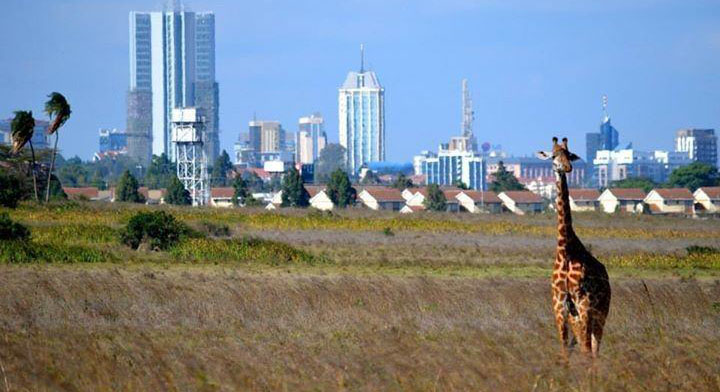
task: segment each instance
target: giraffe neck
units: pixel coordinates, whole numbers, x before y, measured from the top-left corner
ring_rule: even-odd
[[[572,227],[572,220],[569,202],[569,196],[566,173],[556,173],[557,196],[556,203],[558,218],[558,246],[563,248],[567,246],[569,241],[575,236]]]

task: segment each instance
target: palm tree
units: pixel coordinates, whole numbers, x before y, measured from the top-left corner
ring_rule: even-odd
[[[35,122],[31,111],[15,111],[15,116],[11,123],[11,133],[13,144],[12,150],[13,155],[19,153],[26,144],[29,143],[32,155],[32,171],[35,196],[36,201],[39,201],[37,185],[36,164],[34,149],[32,145],[32,137],[34,132]]]
[[[49,135],[55,134],[55,141],[50,168],[48,174],[45,203],[49,202],[51,177],[53,172],[56,157],[57,147],[59,136],[59,129],[69,118],[71,114],[70,106],[67,102],[66,98],[61,94],[57,92],[53,92],[49,95],[49,99],[45,104],[45,111],[49,116],[54,118],[47,131],[48,136]]]

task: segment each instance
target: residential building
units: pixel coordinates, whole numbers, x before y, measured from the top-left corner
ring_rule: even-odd
[[[410,209],[405,212],[412,212],[425,209],[425,203],[428,193],[427,188],[419,188],[411,190],[415,192],[407,199],[406,204]],[[446,188],[442,190],[446,200],[446,211],[451,212],[458,212],[460,209],[460,204],[456,197],[462,190],[455,188],[448,189]],[[403,199],[408,196],[403,195]]]
[[[600,204],[598,200],[600,193],[597,189],[585,189],[569,188],[569,203],[571,211],[577,212],[596,211]]]
[[[49,139],[47,134],[47,130],[49,126],[49,122],[47,121],[35,119],[35,126],[31,140],[33,148],[36,150],[50,148]],[[9,145],[12,144],[12,125],[11,127],[12,118],[0,120],[0,141]]]
[[[414,175],[424,175],[425,161],[429,158],[434,158],[438,155],[428,150],[423,150],[417,155],[413,156],[413,167]]]
[[[310,196],[309,202],[310,206],[316,209],[323,211],[329,211],[334,209],[334,204],[328,195],[324,186],[312,186],[306,185],[305,187],[308,192]]]
[[[290,163],[294,162],[294,154],[286,150],[286,136],[285,131],[282,126],[278,121],[259,121],[255,119],[249,122],[249,129],[247,142],[240,140],[235,144],[235,164],[244,167],[263,167],[266,161],[279,160],[283,162]]]
[[[607,213],[622,212],[628,212],[630,213],[641,212],[642,208],[642,204],[646,196],[646,192],[639,188],[609,188],[602,192],[602,194],[598,197],[598,201],[602,210]]]
[[[479,190],[487,190],[486,177],[486,163],[484,158],[474,151],[466,151],[454,149],[450,149],[449,144],[441,144],[438,152],[435,157],[424,158],[423,166],[424,164],[423,172],[426,176],[426,184],[437,184],[443,186],[454,186],[461,182],[470,189]]]
[[[549,184],[555,184],[556,179],[552,161],[550,160],[542,160],[536,157],[489,157],[487,160],[487,183],[494,181],[493,175],[498,169],[501,161],[507,171],[512,173],[521,183],[528,184],[535,181],[544,185]],[[578,160],[572,163],[573,169],[570,173],[567,173],[567,179],[569,187],[578,187],[583,185],[586,179],[586,163],[582,160]]]
[[[694,210],[698,213],[720,213],[720,185],[715,187],[702,187],[697,189],[693,194],[695,202]]]
[[[651,152],[645,152],[632,149],[622,149],[618,150],[603,150],[597,151],[596,157],[593,162],[596,182],[594,185],[598,187],[609,187],[613,182],[629,178],[647,178],[657,183],[665,182],[674,169],[691,163],[687,152],[673,152],[658,150]]]
[[[467,211],[471,213],[498,213],[502,212],[502,201],[495,192],[485,191],[462,190],[454,197],[458,200],[461,210]]]
[[[693,215],[693,210],[694,198],[692,193],[686,188],[658,188],[650,191],[646,196],[643,202],[649,209],[648,213],[655,214],[684,214]]]
[[[675,141],[675,151],[688,153],[690,160],[705,163],[713,166],[717,166],[717,138],[714,129],[700,129],[690,128],[688,129],[682,129],[677,131]]]
[[[373,210],[383,210],[400,211],[405,204],[405,200],[399,190],[393,188],[377,186],[379,187],[364,187],[357,197],[359,201],[365,206]]]
[[[327,143],[327,137],[324,128],[324,119],[318,112],[310,116],[299,118],[299,125],[295,140],[296,162],[304,164],[312,164],[319,157],[320,153]]]
[[[385,161],[386,155],[385,140],[386,136],[385,123],[384,91],[375,72],[364,69],[364,59],[361,55],[361,66],[359,72],[349,72],[343,84],[339,89],[338,99],[339,135],[339,142],[346,150],[347,167],[352,174],[356,174],[365,163]]]
[[[497,195],[502,201],[504,206],[511,212],[518,215],[524,215],[530,213],[539,213],[545,210],[546,206],[546,202],[540,196],[529,191],[504,191]]]
[[[115,129],[99,129],[99,152],[104,153],[110,151],[119,151],[127,149],[127,137],[126,132]]]
[[[234,193],[234,187],[214,187],[210,189],[210,197],[209,206],[214,207],[228,208],[234,206],[232,200]]]
[[[183,107],[201,107],[206,114],[204,134],[205,150],[209,160],[215,160],[219,146],[218,137],[218,86],[215,80],[215,14],[208,12],[197,13],[186,11],[181,3],[173,9],[160,12],[129,12],[130,31],[130,84],[128,102],[128,131],[134,135],[144,135],[147,120],[152,123],[150,137],[152,153],[158,155],[166,153],[174,160],[170,137],[171,129],[170,121],[172,109]],[[140,143],[144,139],[138,139],[131,143],[131,156],[144,156],[144,146]],[[137,126],[129,126],[137,120]]]

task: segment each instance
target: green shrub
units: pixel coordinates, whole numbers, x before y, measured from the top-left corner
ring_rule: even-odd
[[[28,228],[21,224],[11,220],[8,213],[4,212],[0,214],[0,240],[14,240],[23,241],[27,240],[30,236],[30,232]]]
[[[153,211],[151,212],[139,212],[132,217],[125,228],[122,230],[120,235],[122,243],[134,249],[138,249],[141,244],[147,244],[150,250],[165,250],[176,244],[183,238],[192,234],[190,230],[186,225],[179,221],[172,215],[164,211]]]
[[[383,230],[383,234],[386,236],[394,236],[394,233],[390,227],[385,227]]]
[[[692,255],[696,254],[700,255],[705,254],[715,254],[720,253],[720,249],[713,247],[696,245],[693,245],[686,247],[686,250],[688,254],[688,255]]]
[[[228,225],[220,223],[216,223],[208,221],[203,221],[199,223],[200,228],[199,229],[200,232],[208,236],[217,237],[228,237],[231,235],[231,231]]]
[[[8,171],[2,170],[0,173],[0,206],[11,208],[16,208],[18,202],[24,198],[27,194],[26,183],[18,176]]]

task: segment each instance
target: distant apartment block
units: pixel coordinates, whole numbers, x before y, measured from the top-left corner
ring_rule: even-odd
[[[437,184],[443,186],[454,186],[461,182],[466,186],[474,190],[487,190],[486,177],[486,163],[483,157],[473,151],[449,149],[449,145],[445,144],[441,144],[436,156],[425,158],[423,164],[423,173],[426,177],[427,184]]]
[[[235,164],[241,167],[252,168],[263,168],[266,162],[275,161],[280,162],[285,166],[291,165],[294,161],[294,152],[287,149],[286,142],[286,132],[282,126],[278,121],[267,121],[253,120],[249,122],[249,131],[247,134],[247,140],[242,134],[235,146]]]
[[[365,70],[362,61],[359,72],[349,72],[338,93],[339,141],[346,150],[347,167],[351,173],[356,174],[362,166],[371,162],[378,162],[385,161],[386,154],[385,141],[386,132],[385,127],[384,89],[381,85],[375,72]]]
[[[594,161],[594,178],[598,181],[594,184],[597,188],[610,186],[615,181],[619,181],[628,178],[647,178],[657,183],[665,182],[674,169],[692,163],[686,152],[673,152],[658,150],[651,152],[645,152],[632,149],[604,150],[597,151]]]
[[[527,185],[534,181],[537,183],[552,184],[555,186],[556,179],[551,160],[544,160],[534,157],[491,157],[487,159],[487,166],[488,182],[493,181],[493,175],[498,169],[501,161],[508,172],[510,172],[522,183]],[[586,177],[586,163],[581,160],[573,162],[573,171],[567,174],[568,185],[571,187],[578,187],[585,183]]]
[[[324,119],[318,112],[310,116],[299,118],[298,131],[296,134],[295,145],[296,156],[295,161],[302,164],[312,164],[319,156],[321,151],[327,143],[327,137],[324,128]]]
[[[691,160],[708,164],[713,166],[717,166],[717,138],[714,129],[698,129],[692,128],[690,129],[682,129],[677,131],[675,141],[675,152],[686,152]]]
[[[127,136],[125,132],[121,130],[115,129],[99,129],[99,147],[98,151],[102,153],[109,151],[117,151],[127,148]]]
[[[211,162],[218,154],[219,145],[218,86],[215,80],[215,23],[214,14],[209,12],[198,13],[185,11],[181,6],[173,10],[161,12],[131,12],[129,16],[130,48],[130,81],[128,103],[128,132],[134,140],[129,143],[130,156],[144,159],[146,155],[145,141],[150,141],[152,154],[166,153],[174,160],[170,137],[171,129],[170,118],[172,109],[182,107],[197,107],[203,109],[206,114],[204,135],[205,149],[208,158]],[[146,129],[148,121],[151,125],[150,129]],[[149,140],[145,135],[149,130]]]

